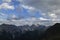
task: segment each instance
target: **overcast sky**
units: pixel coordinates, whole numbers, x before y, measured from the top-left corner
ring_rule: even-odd
[[[4,23],[9,24],[18,25],[22,25],[29,24],[29,25],[33,24],[37,24],[48,25],[56,23],[60,23],[60,0],[0,0],[0,24]]]

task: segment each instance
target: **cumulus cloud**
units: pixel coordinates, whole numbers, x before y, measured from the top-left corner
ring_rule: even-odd
[[[22,5],[20,6],[26,9],[33,10],[36,8],[25,5]]]
[[[11,15],[12,20],[13,19],[16,18],[16,15],[12,14],[14,15]]]
[[[13,5],[9,5],[8,3],[3,3],[1,4],[0,5],[0,9],[13,9],[11,10],[15,9]]]

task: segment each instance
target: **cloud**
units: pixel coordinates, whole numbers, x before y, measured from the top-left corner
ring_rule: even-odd
[[[23,2],[23,0],[17,0],[15,1]]]
[[[31,17],[33,18],[20,19],[18,20],[13,19],[7,20],[2,21],[4,20],[2,19],[1,21],[0,19],[0,24],[4,24],[2,23],[8,24],[12,24],[17,26],[26,25],[27,25],[27,24],[31,26],[33,24],[35,24],[46,25],[48,24],[48,22],[52,22],[47,19],[42,17],[40,18]],[[49,24],[49,25],[50,25],[51,24]]]
[[[3,13],[0,12],[0,20],[3,19],[7,19],[7,14]]]
[[[41,10],[45,9],[48,10],[54,9],[58,6],[60,5],[60,3],[59,5],[60,1],[58,0],[57,1],[53,0],[30,0],[26,1],[28,0],[23,0],[22,3],[26,5],[27,5],[38,8],[39,9],[43,9]],[[50,8],[51,8],[52,9],[50,9]]]
[[[8,3],[3,3],[1,4],[0,5],[0,9],[13,9],[11,10],[15,9],[13,5],[9,5]]]
[[[49,20],[49,19],[41,17],[38,19],[43,20]]]
[[[23,4],[32,7],[36,8],[35,10],[37,9],[40,10],[42,12],[41,14],[46,18],[49,18],[52,22],[55,22],[53,20],[55,20],[57,23],[60,18],[60,0],[23,0],[23,1],[21,1],[23,5]],[[44,14],[43,14],[44,13]],[[60,22],[60,21],[59,21]]]
[[[5,16],[7,14],[1,13],[0,12],[0,16]]]
[[[22,5],[20,6],[26,9],[33,10],[36,8],[25,5]]]
[[[34,7],[22,4],[19,6],[23,9],[23,7],[26,11],[27,9],[27,11],[30,16],[30,17],[34,16],[37,11],[38,13],[38,9],[34,8]],[[23,11],[24,10],[22,10],[22,11]]]
[[[44,13],[47,13],[48,15],[48,12],[53,12],[51,11],[58,10],[59,9],[60,11],[60,0],[22,0],[22,4],[29,6],[34,7],[38,9]]]
[[[11,15],[12,20],[13,19],[16,18],[16,15],[12,14],[14,15]]]
[[[11,2],[13,0],[1,0],[4,2]]]
[[[20,1],[20,6],[18,7],[19,10],[16,10],[20,12],[20,9],[23,9],[24,8],[24,9],[28,9],[28,13],[31,13],[31,16],[33,13],[36,13],[36,11],[42,12],[40,14],[42,14],[43,17],[40,17],[40,18],[28,18],[28,19],[21,19],[21,20],[16,20],[16,19],[14,19],[15,18],[17,17],[13,15],[12,18],[13,18],[13,21],[11,22],[10,21],[8,23],[10,22],[10,23],[12,23],[12,24],[17,24],[17,25],[21,24],[22,25],[22,24],[29,24],[29,23],[32,24],[33,23],[45,24],[48,25],[48,24],[53,24],[54,23],[60,22],[60,0],[18,0],[18,1]],[[4,8],[3,9],[15,9],[13,5],[10,5],[8,3],[4,3],[0,5],[0,9]],[[7,0],[6,1],[4,0],[5,2],[7,2]],[[10,3],[11,1],[9,1]],[[46,18],[48,18],[47,20]],[[19,7],[21,7],[19,8]],[[16,0],[17,1],[17,0]],[[12,20],[12,19],[11,19]],[[27,21],[26,21],[27,20]]]
[[[25,9],[27,9],[28,13],[33,12],[37,11],[36,10],[36,8],[26,5],[23,5],[22,3],[21,7]]]
[[[57,18],[57,15],[53,13],[51,14],[50,12],[49,16],[54,19]]]
[[[18,16],[14,14],[10,14],[7,19],[8,20],[12,21],[11,20],[13,21],[18,20],[19,20],[19,17]]]

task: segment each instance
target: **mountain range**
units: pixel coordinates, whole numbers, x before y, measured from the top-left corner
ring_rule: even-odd
[[[60,26],[60,24],[58,23],[52,26],[48,26],[48,27],[44,25],[31,25],[30,27],[29,25],[23,25],[23,26],[15,26],[16,25],[2,24],[2,25],[0,25],[0,38],[1,40],[40,40],[45,37],[44,35],[48,29],[51,29],[52,30],[51,28],[55,29],[55,28],[58,28]],[[54,27],[56,27],[54,28]],[[58,26],[58,27],[57,26]]]

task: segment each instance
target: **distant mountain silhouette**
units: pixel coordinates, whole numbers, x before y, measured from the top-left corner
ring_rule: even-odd
[[[56,23],[56,24],[48,28],[45,33],[43,37],[45,37],[42,39],[47,40],[60,40],[60,23]]]
[[[40,38],[43,34],[46,29],[46,26],[42,25],[39,25],[35,26],[37,25],[33,25],[29,26],[29,25],[18,26],[6,24],[2,24],[1,26],[0,24],[0,40],[36,40],[40,39]]]

